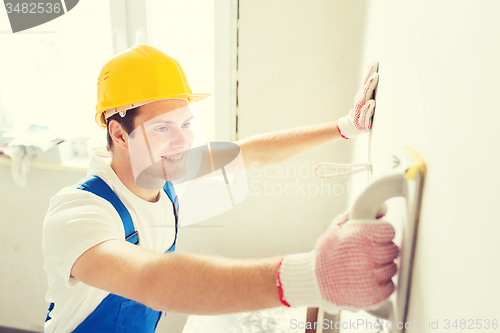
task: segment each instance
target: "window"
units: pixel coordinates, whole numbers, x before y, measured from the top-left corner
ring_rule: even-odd
[[[207,141],[231,141],[235,140],[236,104],[236,21],[237,1],[195,0],[178,1],[174,0],[148,0],[147,5],[148,37],[151,44],[178,60],[183,67],[193,92],[210,92],[211,97],[197,103],[197,107]]]
[[[211,97],[200,102],[196,105],[207,141],[215,141],[215,106],[214,101],[216,97],[214,93],[215,45],[214,0],[191,0],[179,1],[149,0],[148,5],[148,37],[151,44],[179,61],[185,72],[192,91],[211,93]]]
[[[176,1],[172,0],[84,0],[63,16],[37,27],[16,34],[6,33],[0,34],[0,108],[0,126],[13,126],[20,130],[31,124],[47,125],[64,135],[85,137],[104,136],[104,132],[95,125],[96,83],[101,67],[115,54],[137,44],[149,44],[177,59],[184,68],[193,92],[209,92],[213,97],[199,102],[197,106],[207,140],[228,141],[235,138],[236,78],[236,17],[237,1],[199,0]],[[7,15],[0,10],[2,16],[0,30],[10,31]]]
[[[109,2],[99,0],[86,0],[79,2],[75,8],[61,17],[34,28],[14,34],[10,33],[0,34],[0,93],[1,106],[0,112],[5,113],[4,119],[12,119],[6,126],[22,129],[31,124],[47,125],[64,135],[89,137],[103,134],[93,121],[95,112],[97,79],[101,67],[113,54],[113,39],[111,27]],[[2,16],[1,31],[11,31],[6,11],[0,11]]]

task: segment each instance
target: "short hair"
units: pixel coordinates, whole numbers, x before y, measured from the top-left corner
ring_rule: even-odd
[[[106,124],[109,125],[110,121],[115,119],[119,123],[127,134],[129,134],[135,129],[134,122],[139,107],[135,107],[126,111],[126,115],[122,118],[119,113],[117,113],[110,117],[106,120]],[[109,130],[109,126],[107,128],[107,151],[113,151],[113,141],[110,134]]]

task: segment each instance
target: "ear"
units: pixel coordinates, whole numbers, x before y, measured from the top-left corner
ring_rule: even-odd
[[[111,137],[113,141],[113,146],[115,147],[119,147],[128,150],[128,136],[124,129],[123,129],[122,125],[115,120],[111,120],[108,124],[109,132]]]

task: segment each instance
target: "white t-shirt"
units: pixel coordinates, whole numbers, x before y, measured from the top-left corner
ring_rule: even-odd
[[[51,199],[43,227],[43,253],[45,261],[44,268],[48,277],[49,290],[46,295],[46,301],[56,303],[50,314],[51,319],[44,326],[45,333],[72,332],[110,293],[87,285],[70,276],[73,263],[87,250],[104,241],[112,239],[126,239],[123,224],[116,210],[108,201],[86,191],[77,189],[77,184],[63,189]],[[111,168],[108,161],[93,154],[88,174],[96,175],[103,179],[117,195],[129,212],[139,235],[139,246],[162,252],[167,251],[173,243],[175,236],[175,218],[172,204],[165,192],[161,191],[160,199],[154,203],[143,200],[126,188]]]

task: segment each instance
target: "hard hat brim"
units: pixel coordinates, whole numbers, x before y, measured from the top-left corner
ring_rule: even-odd
[[[206,98],[211,95],[207,93],[181,93],[174,96],[158,98],[146,101],[132,101],[128,104],[124,105],[107,106],[105,110],[101,104],[96,105],[96,111],[95,120],[98,126],[105,129],[107,125],[107,119],[117,113],[126,111],[131,109],[137,107],[157,101],[166,99],[185,98],[188,100],[188,103],[192,103],[197,102]]]

